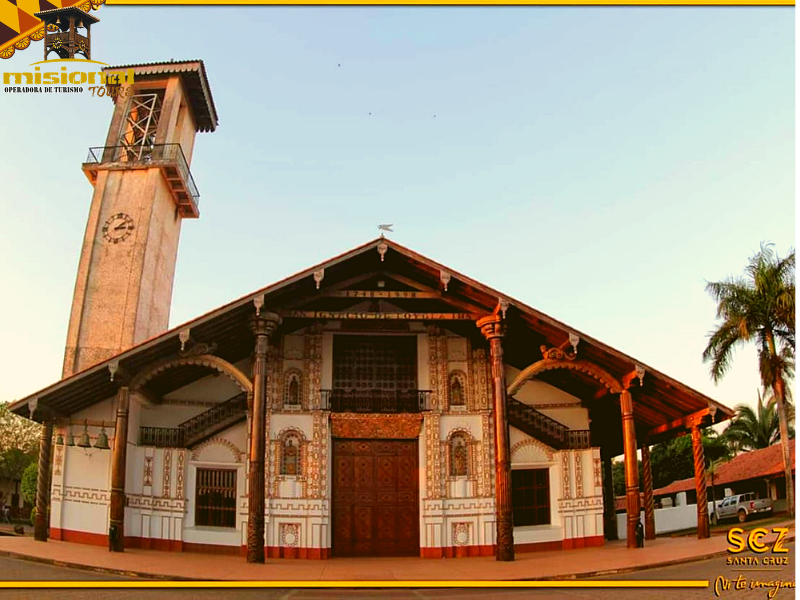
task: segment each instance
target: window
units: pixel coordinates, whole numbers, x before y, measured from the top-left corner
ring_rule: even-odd
[[[209,526],[234,528],[236,524],[236,471],[223,469],[196,469],[196,501],[195,524],[199,526]]]
[[[456,433],[451,436],[450,443],[450,477],[468,476],[468,442],[466,436],[461,433]]]
[[[521,469],[512,471],[512,498],[514,526],[541,525],[550,524],[549,469]]]
[[[450,406],[460,406],[462,407],[466,404],[465,399],[464,388],[461,376],[457,374],[452,374],[450,381]]]
[[[283,437],[282,446],[281,467],[280,474],[294,476],[300,474],[300,439],[298,435],[293,433],[289,433]]]

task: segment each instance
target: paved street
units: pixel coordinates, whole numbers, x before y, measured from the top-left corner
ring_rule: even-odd
[[[261,599],[266,600],[278,599],[307,600],[315,598],[346,598],[355,600],[405,598],[453,600],[474,599],[490,596],[512,599],[529,597],[583,599],[597,598],[613,600],[641,598],[713,598],[713,589],[603,589],[589,588],[561,589],[426,589],[373,590],[331,589],[312,590],[268,589],[244,589],[246,590],[143,589],[111,589],[3,590],[0,594],[4,600],[42,600],[49,598],[60,600],[75,600],[90,597],[94,600],[108,599],[119,600],[138,598],[167,598],[201,600],[216,598],[223,594],[227,600]],[[790,564],[768,572],[764,566],[755,571],[750,567],[727,566],[725,557],[667,567],[602,577],[583,581],[628,580],[657,580],[705,579],[721,575],[732,581],[740,574],[750,579],[795,581],[794,559],[795,542],[788,543]],[[0,557],[0,574],[4,580],[114,581],[133,580],[124,577],[48,565],[27,561]],[[767,599],[767,589],[722,592],[721,597],[736,600]],[[794,590],[779,590],[776,597],[788,599],[794,596]]]

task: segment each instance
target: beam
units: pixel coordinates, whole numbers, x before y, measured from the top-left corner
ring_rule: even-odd
[[[282,318],[320,319],[335,320],[406,320],[429,321],[433,320],[456,321],[474,321],[478,319],[478,314],[464,313],[411,313],[407,312],[389,313],[365,312],[325,311],[312,311],[294,310],[280,312]]]
[[[376,290],[343,290],[327,291],[322,292],[322,297],[344,298],[407,299],[444,299],[442,294],[434,292],[412,291]]]
[[[649,437],[657,435],[679,427],[688,427],[690,422],[695,421],[709,414],[709,409],[707,408],[696,412],[651,429],[648,434]]]

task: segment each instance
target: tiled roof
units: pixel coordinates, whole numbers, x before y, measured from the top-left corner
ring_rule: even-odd
[[[781,444],[779,443],[764,449],[752,451],[740,454],[727,462],[717,467],[714,474],[714,486],[757,478],[770,478],[780,476],[784,473]],[[654,496],[662,496],[695,489],[694,476],[686,479],[675,481],[668,485],[654,491]],[[789,443],[792,460],[792,470],[795,470],[795,446],[793,438]],[[711,483],[711,476],[707,472],[707,483]]]

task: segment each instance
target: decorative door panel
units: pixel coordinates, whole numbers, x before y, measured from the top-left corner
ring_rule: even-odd
[[[398,556],[419,554],[419,530],[418,451],[417,440],[335,440],[333,444],[334,467],[333,480],[333,554],[337,556]]]

